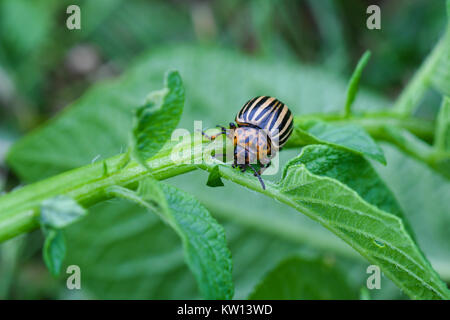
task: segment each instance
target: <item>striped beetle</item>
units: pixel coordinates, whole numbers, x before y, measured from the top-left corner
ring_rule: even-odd
[[[265,189],[265,185],[260,175],[271,164],[271,160],[287,141],[293,130],[293,118],[291,112],[287,106],[276,98],[267,96],[258,96],[248,101],[241,109],[235,117],[235,123],[231,122],[228,129],[221,126],[217,126],[222,129],[220,134],[209,136],[202,132],[204,136],[213,141],[218,136],[224,134],[233,141],[234,147],[234,156],[233,167],[239,167],[243,173],[247,168],[251,168],[255,175],[259,180],[263,189]],[[255,169],[252,164],[258,164],[260,169]]]

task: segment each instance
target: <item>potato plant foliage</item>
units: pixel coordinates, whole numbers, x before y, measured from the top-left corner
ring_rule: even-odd
[[[450,161],[450,25],[439,42],[394,104],[357,88],[371,53],[364,54],[348,84],[328,76],[327,72],[285,62],[273,65],[263,60],[251,60],[239,54],[215,49],[181,48],[160,50],[145,56],[116,80],[94,85],[62,114],[21,139],[9,151],[6,162],[27,185],[0,196],[0,240],[4,241],[40,227],[44,234],[43,257],[50,272],[57,277],[66,265],[77,264],[83,271],[83,282],[93,297],[124,298],[121,292],[133,292],[125,298],[288,299],[358,299],[360,290],[349,284],[344,266],[329,261],[323,256],[308,258],[303,251],[305,243],[318,250],[344,257],[348,266],[357,261],[375,265],[407,296],[414,299],[450,299],[450,293],[445,282],[450,280],[448,222]],[[191,129],[193,120],[216,121],[226,125],[249,97],[265,93],[282,98],[295,115],[294,131],[281,157],[281,176],[267,179],[265,191],[251,172],[242,172],[218,160],[204,162],[210,142],[193,133],[181,137],[190,152],[183,163],[174,162],[170,156],[180,141],[171,141],[171,135],[177,127]],[[430,89],[438,91],[442,98],[439,114],[433,122],[416,117],[414,113],[422,97]],[[428,238],[427,229],[418,227],[418,215],[434,215],[443,219],[444,228]],[[425,201],[419,205],[412,200],[427,192]],[[412,170],[422,174],[418,182],[408,175]],[[198,142],[204,148],[193,148]],[[193,185],[204,185],[191,191]],[[213,61],[222,61],[221,67]]]

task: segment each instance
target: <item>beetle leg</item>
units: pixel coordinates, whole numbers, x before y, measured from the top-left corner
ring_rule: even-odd
[[[267,164],[263,165],[260,166],[259,174],[261,175],[271,164],[271,162],[270,160]]]
[[[265,185],[260,175],[256,169],[251,165],[247,165],[254,171],[254,176],[256,176],[260,182],[261,185],[263,190],[265,190]]]
[[[234,147],[233,154],[233,161],[232,168],[236,168],[238,166],[237,161],[237,149],[238,148]],[[236,141],[236,138],[235,139]]]
[[[226,130],[227,130],[225,127],[218,125],[215,126],[221,129],[221,134],[226,134]]]
[[[234,122],[230,122],[229,125],[230,129],[236,129],[236,126]]]
[[[211,136],[207,135],[204,131],[201,131],[202,135],[208,139],[212,141],[216,139],[219,135],[226,134],[226,132],[223,132],[223,129],[222,132],[220,134],[212,135]]]
[[[238,165],[240,166],[242,172],[244,172],[248,166],[249,167],[250,167],[254,173],[254,176],[256,176],[260,182],[260,183],[264,191],[265,189],[265,185],[261,177],[259,172],[250,164],[249,163],[249,153],[247,147],[245,150],[245,158],[246,164],[242,165]]]
[[[246,146],[245,149],[245,154],[244,158],[245,164],[249,164],[250,163],[250,159],[249,150]]]
[[[201,131],[202,135],[208,139],[212,141],[212,139],[213,141],[215,137],[213,138],[213,136],[211,136],[207,135],[204,131]]]

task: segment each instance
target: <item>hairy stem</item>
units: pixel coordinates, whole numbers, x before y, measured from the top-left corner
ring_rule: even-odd
[[[162,180],[194,170],[198,168],[209,171],[213,168],[215,164],[202,162],[202,160],[207,158],[206,152],[210,152],[205,141],[201,141],[202,148],[198,148],[198,142],[193,134],[189,139],[182,140],[187,142],[184,147],[177,146],[181,150],[185,147],[189,147],[192,153],[184,155],[175,163],[172,159],[172,154],[175,146],[172,142],[167,144],[157,154],[146,162],[151,170],[148,170],[133,160],[128,162],[128,153],[118,155],[100,162],[90,164],[20,188],[0,197],[0,242],[37,228],[41,202],[51,197],[62,194],[70,197],[85,207],[110,199],[113,195],[107,190],[114,186],[121,186],[136,190],[139,180],[151,175],[155,179]],[[312,118],[335,122],[356,123],[361,125],[375,137],[381,138],[382,130],[387,121],[395,122],[399,127],[407,129],[410,125],[419,129],[415,133],[424,137],[432,138],[433,132],[429,127],[429,123],[418,120],[389,118],[385,115],[380,114],[370,117],[364,117],[353,116],[345,119],[338,115],[297,117],[296,122],[305,121]],[[223,177],[231,181],[264,194],[292,206],[289,200],[279,195],[276,189],[269,182],[266,190],[262,190],[259,183],[256,179],[249,179],[229,168],[224,168]],[[437,270],[442,276],[448,275],[448,270]],[[422,124],[417,126],[412,125],[416,122]],[[299,147],[299,145],[291,145],[291,147]],[[348,253],[348,249],[342,249]]]
[[[409,118],[402,117],[395,113],[388,111],[384,111],[380,112],[365,113],[353,115],[348,117],[341,114],[316,114],[301,116],[296,116],[294,123],[295,125],[311,120],[320,120],[337,124],[355,124],[363,127],[375,140],[386,140],[385,128],[388,126],[407,130],[419,138],[429,143],[433,142],[434,136],[434,122],[422,119],[409,117]],[[291,142],[292,138],[288,143],[288,147]]]
[[[182,159],[176,164],[171,160],[171,156],[173,144],[167,144],[157,155],[147,161],[151,169],[151,173],[134,161],[128,162],[129,152],[102,161],[69,171],[33,184],[20,188],[0,197],[0,242],[22,233],[31,231],[38,226],[39,207],[41,202],[46,199],[58,195],[63,194],[72,198],[82,205],[87,207],[110,198],[111,196],[106,190],[110,187],[116,185],[134,188],[139,180],[151,174],[155,178],[161,180],[193,170],[198,167],[193,163],[201,163],[203,157],[202,148],[193,149],[190,159]],[[329,122],[344,123],[355,123],[364,127],[374,138],[388,140],[384,130],[386,124],[394,125],[411,131],[418,136],[428,140],[432,140],[433,134],[433,127],[431,123],[422,120],[397,118],[391,114],[377,113],[377,114],[346,117],[339,115],[311,115],[295,118],[296,124],[312,119],[321,119]],[[286,147],[299,147],[299,144],[291,143]],[[406,150],[414,156],[414,151]],[[426,161],[422,155],[420,160]]]
[[[295,117],[294,125],[301,127],[302,123],[312,120],[320,120],[336,124],[355,124],[362,127],[376,140],[390,143],[409,156],[425,164],[430,168],[450,180],[450,173],[448,169],[448,164],[450,157],[449,153],[432,147],[435,133],[435,126],[433,121],[410,117],[405,117],[394,112],[390,111],[377,112],[357,114],[347,117],[340,114],[321,114],[301,116]],[[303,146],[303,141],[297,138],[295,129],[293,133],[285,147],[294,147]]]
[[[123,154],[92,164],[66,172],[33,184],[22,187],[5,195],[0,198],[0,242],[22,233],[31,231],[38,226],[39,207],[43,200],[61,194],[69,196],[85,207],[91,206],[97,203],[111,198],[111,194],[107,191],[110,186],[121,186],[135,188],[139,180],[150,175],[159,180],[166,179],[195,169],[194,165],[172,163],[170,157],[172,148],[163,148],[158,154],[147,162],[152,171],[150,172],[133,160],[126,167],[122,168],[127,153]]]

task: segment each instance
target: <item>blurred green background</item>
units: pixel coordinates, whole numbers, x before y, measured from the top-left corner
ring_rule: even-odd
[[[67,30],[66,25],[66,7],[74,2],[57,0],[52,1],[0,0],[0,190],[8,191],[25,182],[31,182],[89,162],[99,155],[103,158],[118,153],[126,142],[130,116],[107,111],[108,106],[84,105],[82,99],[76,102],[81,109],[104,113],[105,119],[117,127],[109,136],[98,126],[83,137],[92,140],[89,148],[63,141],[30,151],[29,161],[16,166],[23,166],[19,177],[3,162],[8,147],[23,135],[38,127],[81,96],[95,83],[125,74],[123,91],[129,86],[136,94],[160,88],[164,71],[174,67],[180,70],[186,86],[186,106],[180,126],[193,130],[193,120],[202,120],[209,126],[228,123],[246,100],[257,94],[275,95],[288,104],[296,114],[342,109],[346,82],[361,54],[369,48],[373,55],[361,81],[362,90],[356,101],[356,108],[369,109],[388,107],[440,37],[446,24],[444,0],[398,0],[394,1],[336,0],[248,0],[191,1],[187,0],[145,1],[98,0],[76,2],[81,8],[81,30]],[[65,288],[64,274],[60,279],[51,278],[41,259],[42,236],[39,231],[0,244],[0,299],[85,298],[199,298],[195,283],[183,260],[178,238],[156,218],[143,213],[140,208],[116,200],[98,205],[91,210],[91,215],[68,231],[69,254],[66,262],[81,265],[83,290],[71,291]],[[226,182],[226,188],[207,189],[205,173],[195,172],[167,181],[197,196],[225,226],[234,264],[236,298],[246,298],[260,278],[285,258],[295,253],[310,258],[318,258],[342,271],[341,276],[354,293],[365,287],[367,263],[348,246],[318,224],[282,205]],[[433,265],[446,281],[450,282],[450,219],[445,201],[450,195],[448,182],[425,166],[407,157],[389,145],[382,145],[388,161],[388,167],[374,166],[392,189],[412,224],[421,246]],[[417,112],[420,117],[433,118],[439,106],[440,94],[430,91]],[[366,29],[366,7],[372,4],[380,5],[382,14],[382,30]],[[387,278],[383,277],[382,289],[369,292],[372,298],[406,298]],[[38,159],[38,153],[60,157],[54,162],[45,163]],[[114,84],[90,95],[110,93],[114,106]],[[299,151],[287,150],[281,157],[283,163]],[[66,132],[67,136],[80,140],[83,135],[75,130]],[[81,111],[73,118],[82,122]],[[134,104],[133,97],[120,97]]]

